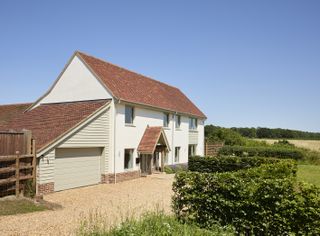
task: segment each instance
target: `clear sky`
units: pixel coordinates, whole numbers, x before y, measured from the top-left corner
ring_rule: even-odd
[[[29,1],[1,0],[0,8],[0,104],[26,102],[32,102],[44,93],[57,77],[74,51],[79,50],[178,87],[187,94],[208,117],[207,123],[229,127],[233,126],[252,127],[256,126],[289,128],[320,132],[320,1],[303,0],[233,1],[226,0],[216,1],[173,1],[149,1],[121,1],[66,1]]]

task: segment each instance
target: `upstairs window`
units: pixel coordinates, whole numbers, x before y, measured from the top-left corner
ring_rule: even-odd
[[[163,116],[163,127],[169,127],[169,122],[170,122],[169,118],[169,114],[168,113],[164,113]]]
[[[180,128],[181,122],[181,116],[180,115],[176,115],[176,119],[175,124],[176,122],[176,128]]]
[[[128,124],[133,124],[134,116],[134,107],[130,106],[127,106],[126,104],[125,109],[125,123]]]
[[[189,129],[192,130],[196,130],[197,128],[198,123],[196,118],[189,118]]]

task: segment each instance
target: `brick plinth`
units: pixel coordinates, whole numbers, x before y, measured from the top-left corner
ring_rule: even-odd
[[[38,194],[41,195],[50,193],[54,192],[54,183],[52,182],[49,183],[41,184],[38,185]]]
[[[116,181],[117,183],[121,182],[138,178],[142,175],[140,175],[140,170],[136,171],[134,171],[119,173],[116,174]],[[101,182],[104,183],[114,183],[114,174],[106,174],[101,176]]]

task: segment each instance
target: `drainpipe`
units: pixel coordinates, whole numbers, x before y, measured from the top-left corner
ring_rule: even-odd
[[[116,179],[117,181],[116,176],[116,100],[114,100],[113,113],[114,111],[114,124],[113,129],[114,145],[114,184],[116,184]],[[119,102],[120,104],[120,99]]]

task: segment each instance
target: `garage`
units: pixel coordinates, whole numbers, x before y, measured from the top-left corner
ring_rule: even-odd
[[[55,152],[55,172],[54,177],[55,179],[54,190],[57,191],[73,188],[90,185],[96,184],[100,182],[101,178],[101,171],[100,164],[101,160],[102,148],[58,148]]]

